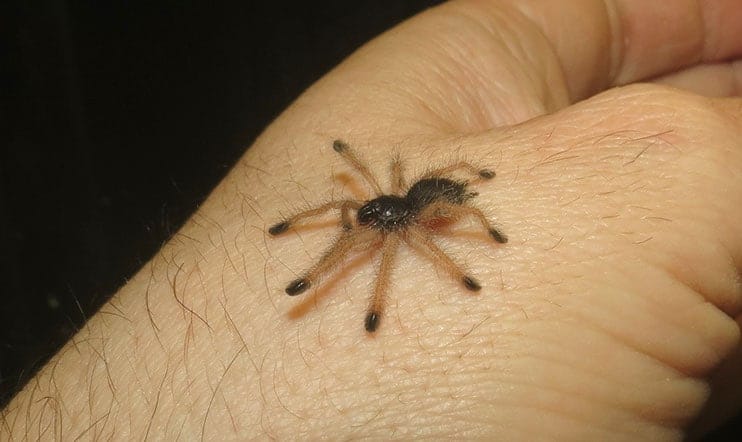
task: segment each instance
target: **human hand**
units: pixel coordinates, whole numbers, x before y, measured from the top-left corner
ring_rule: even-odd
[[[127,425],[134,434],[195,434],[214,438],[262,433],[284,439],[293,436],[475,438],[679,439],[706,403],[712,372],[739,346],[742,246],[742,111],[739,65],[729,62],[742,53],[742,12],[731,2],[662,2],[488,2],[460,1],[429,10],[370,43],[309,90],[263,134],[186,228],[111,303],[126,321],[99,314],[76,341],[62,352],[11,407],[8,421],[34,429],[55,413],[26,413],[22,404],[38,404],[41,397],[55,397],[67,432],[94,427],[99,435]],[[340,137],[361,152],[384,182],[391,154],[399,151],[412,178],[431,165],[462,158],[495,168],[498,178],[480,187],[476,202],[510,238],[507,246],[495,247],[469,234],[440,237],[439,242],[477,276],[484,288],[473,296],[413,252],[401,250],[394,272],[385,319],[373,338],[363,331],[363,317],[376,265],[364,261],[343,272],[328,286],[298,299],[281,295],[286,283],[313,263],[327,245],[330,229],[300,231],[299,236],[271,239],[264,231],[283,215],[344,190],[331,175],[347,171],[330,147]],[[735,378],[713,404],[731,412],[740,408],[740,386]],[[609,88],[646,80],[675,85],[687,91],[654,84]],[[697,432],[713,422],[699,422]]]

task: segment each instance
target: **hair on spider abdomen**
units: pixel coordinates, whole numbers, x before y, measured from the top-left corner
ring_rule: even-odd
[[[285,290],[288,295],[295,296],[303,293],[329,272],[342,263],[349,254],[381,245],[381,258],[375,286],[369,302],[364,323],[367,332],[374,332],[378,327],[385,305],[385,297],[390,285],[390,274],[399,245],[403,242],[414,249],[424,249],[429,257],[469,291],[480,291],[481,284],[469,275],[432,241],[431,234],[437,225],[455,222],[465,217],[472,217],[479,222],[493,240],[499,243],[507,243],[507,237],[490,223],[481,210],[467,203],[478,194],[469,190],[469,186],[495,177],[494,171],[478,168],[468,162],[462,161],[427,172],[410,186],[406,185],[400,159],[393,159],[391,166],[391,193],[383,193],[376,179],[365,164],[346,143],[336,139],[333,143],[333,149],[361,175],[375,192],[375,197],[367,201],[345,200],[332,201],[293,215],[271,226],[267,231],[274,236],[282,234],[302,221],[325,213],[331,210],[339,210],[342,229],[340,235],[315,264],[300,277],[289,283]],[[470,180],[457,180],[450,176],[456,171],[463,171],[472,176]]]
[[[452,204],[460,205],[478,194],[471,192],[467,192],[467,183],[444,178],[426,178],[418,181],[407,191],[405,198],[417,207],[421,209],[430,204],[438,200],[445,200]]]

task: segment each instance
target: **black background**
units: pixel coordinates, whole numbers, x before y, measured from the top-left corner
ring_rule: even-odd
[[[59,0],[28,2],[20,0],[0,3],[0,113],[0,318],[0,408],[82,323],[175,232],[267,124],[302,91],[361,44],[413,14],[440,1],[428,0],[382,1],[374,0],[299,2],[223,2],[209,6],[180,1],[70,2]]]

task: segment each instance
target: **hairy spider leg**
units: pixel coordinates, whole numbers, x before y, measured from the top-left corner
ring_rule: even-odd
[[[364,162],[355,154],[348,144],[340,140],[335,140],[333,143],[333,149],[340,154],[342,158],[348,162],[354,169],[362,175],[367,182],[373,189],[377,196],[383,195],[383,193],[379,184]]]
[[[467,216],[471,216],[475,218],[495,241],[502,244],[507,243],[508,237],[491,224],[481,210],[475,207],[464,205],[458,205],[443,201],[438,201],[426,207],[422,210],[418,216],[418,223],[421,225],[434,224],[433,221],[440,219],[445,219],[451,222],[455,222]]]
[[[477,280],[467,274],[441,249],[417,227],[410,227],[403,235],[403,240],[411,247],[415,249],[424,248],[434,263],[440,266],[454,279],[462,283],[469,291],[478,291],[482,288]]]
[[[350,231],[345,231],[323,255],[315,265],[301,277],[293,281],[286,287],[285,292],[292,297],[302,293],[308,289],[321,278],[325,274],[330,271],[343,261],[351,251],[369,247],[371,245],[379,239],[376,231],[355,229]]]
[[[466,161],[460,161],[452,165],[429,171],[422,176],[421,179],[432,178],[450,174],[458,170],[464,170],[477,177],[469,183],[473,183],[472,184],[491,179],[495,177],[495,172],[489,169],[481,169]]]
[[[307,218],[318,216],[332,209],[340,209],[342,226],[344,230],[351,230],[353,226],[351,214],[351,210],[356,210],[362,207],[362,203],[354,200],[344,200],[340,201],[335,201],[323,204],[319,206],[296,214],[281,222],[275,224],[268,229],[269,233],[275,236],[285,232],[296,223]]]
[[[400,239],[396,233],[390,233],[385,238],[382,247],[380,265],[373,294],[370,300],[366,318],[365,319],[365,329],[370,333],[375,331],[379,324],[380,319],[383,314],[385,307],[385,295],[389,292],[391,271],[393,268],[393,263],[399,247]]]
[[[391,174],[392,194],[397,195],[402,195],[403,191],[407,188],[406,182],[404,178],[404,170],[402,161],[399,155],[396,155],[393,159],[391,165]]]

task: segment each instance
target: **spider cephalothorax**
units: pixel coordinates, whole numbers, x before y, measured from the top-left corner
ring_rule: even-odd
[[[359,225],[366,226],[386,231],[394,231],[405,227],[411,220],[414,216],[416,207],[411,204],[407,198],[394,195],[383,195],[365,203],[357,212],[357,221]]]
[[[408,188],[404,181],[401,162],[397,159],[392,162],[392,188],[389,194],[383,193],[378,183],[367,167],[343,141],[336,140],[332,147],[361,174],[374,189],[376,197],[364,202],[349,200],[333,201],[299,213],[271,226],[268,231],[275,236],[285,232],[302,220],[322,214],[330,210],[340,210],[343,232],[314,266],[301,277],[291,282],[285,290],[288,295],[294,296],[304,292],[325,274],[343,261],[350,253],[380,244],[382,253],[380,268],[365,320],[365,328],[369,333],[376,330],[384,308],[384,298],[389,285],[389,277],[398,245],[403,242],[416,248],[424,248],[435,261],[469,290],[478,291],[482,287],[473,277],[469,276],[442,250],[431,240],[430,235],[435,227],[443,223],[452,223],[465,216],[472,216],[487,230],[492,239],[500,243],[506,243],[508,238],[491,225],[480,210],[466,203],[478,193],[467,190],[470,184],[494,178],[494,172],[487,169],[479,169],[467,162],[460,162],[428,172]],[[460,181],[445,176],[462,169],[475,177],[470,181]]]

